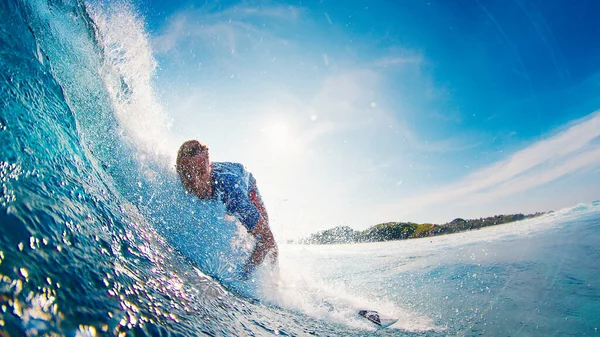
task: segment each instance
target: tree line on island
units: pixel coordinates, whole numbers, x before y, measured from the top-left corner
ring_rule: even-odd
[[[432,224],[428,223],[420,224],[409,222],[390,222],[378,224],[362,231],[358,231],[346,226],[340,226],[312,234],[308,237],[300,240],[296,243],[305,244],[333,244],[354,243],[377,242],[428,237],[462,232],[490,226],[509,223],[539,216],[545,214],[543,211],[538,213],[525,215],[521,214],[500,215],[484,218],[467,220],[460,218],[455,219],[448,223],[440,225]]]

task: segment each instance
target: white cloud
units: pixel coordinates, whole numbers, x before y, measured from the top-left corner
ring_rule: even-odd
[[[379,59],[374,62],[374,65],[378,67],[386,67],[399,66],[409,64],[413,65],[416,64],[421,64],[423,61],[423,57],[418,55],[413,56],[394,56],[386,57]]]
[[[382,99],[381,74],[368,69],[357,69],[337,73],[326,78],[318,93],[314,97],[310,108],[318,118],[318,121],[329,121],[335,123],[337,130],[344,129],[354,128],[371,123],[393,123],[385,109],[378,108],[374,103]]]
[[[586,118],[578,121],[567,129],[549,138],[540,141],[490,166],[480,169],[457,182],[434,191],[413,198],[400,200],[383,206],[383,211],[387,214],[413,214],[423,210],[429,206],[446,204],[450,203],[456,205],[472,205],[490,203],[501,198],[521,193],[530,189],[550,183],[566,175],[573,174],[600,165],[600,112],[596,112]]]
[[[474,195],[469,200],[470,204],[492,200],[518,193],[535,187],[549,183],[565,175],[592,168],[596,165],[600,164],[600,147],[592,150],[586,151],[567,157],[562,157],[551,164],[543,167],[530,174],[518,176],[499,185],[492,190]]]
[[[209,45],[213,48],[217,46],[226,48],[228,52],[235,52],[241,42],[259,42],[266,37],[270,39],[285,43],[285,40],[276,38],[272,33],[273,28],[251,23],[257,20],[269,22],[280,21],[287,23],[295,23],[301,15],[302,10],[293,6],[276,6],[274,7],[234,7],[216,12],[212,12],[207,9],[190,9],[179,12],[171,16],[163,29],[153,40],[153,46],[158,53],[164,53],[171,52],[177,48],[179,44],[185,41],[196,40]]]

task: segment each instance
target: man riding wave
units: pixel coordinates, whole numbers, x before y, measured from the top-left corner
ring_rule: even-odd
[[[269,225],[267,212],[258,190],[254,177],[242,164],[227,162],[210,162],[209,157],[208,147],[196,140],[191,140],[183,143],[178,152],[176,168],[184,188],[189,192],[201,199],[212,199],[224,203],[227,214],[231,215],[238,219],[256,240],[256,244],[243,270],[242,276],[246,277],[269,256],[272,263],[277,263],[278,255],[278,249]]]

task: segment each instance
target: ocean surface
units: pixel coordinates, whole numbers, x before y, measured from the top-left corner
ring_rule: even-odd
[[[280,268],[272,272],[263,270],[244,283],[235,277],[253,242],[236,223],[225,217],[222,205],[200,201],[185,194],[174,172],[172,155],[165,150],[169,137],[169,120],[156,100],[151,78],[156,67],[142,19],[125,3],[109,5],[72,1],[0,0],[0,332],[10,336],[94,336],[98,335],[159,336],[289,336],[452,335],[529,336],[600,335],[600,201],[581,205],[529,220],[455,235],[382,243],[322,246],[280,245]],[[388,329],[377,332],[373,325],[357,315],[358,309],[371,309],[400,320]]]

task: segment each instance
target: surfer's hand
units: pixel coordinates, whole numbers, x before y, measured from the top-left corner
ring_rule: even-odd
[[[256,227],[249,233],[256,238],[256,243],[254,249],[248,262],[250,264],[256,265],[260,265],[268,254],[270,253],[274,260],[277,261],[278,252],[277,245],[268,224],[265,219],[261,216],[258,221]]]

